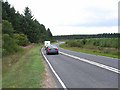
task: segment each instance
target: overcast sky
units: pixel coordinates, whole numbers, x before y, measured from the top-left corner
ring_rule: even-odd
[[[21,13],[25,12],[24,11],[24,8],[27,6],[31,9],[32,13],[34,16],[40,23],[45,25],[46,29],[49,27],[53,35],[60,35],[79,34],[89,34],[108,33],[117,33],[118,31],[118,1],[120,0],[7,0],[10,4],[15,7],[15,9]]]

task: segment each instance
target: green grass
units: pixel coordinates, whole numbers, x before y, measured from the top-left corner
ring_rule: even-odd
[[[66,49],[78,52],[82,52],[85,53],[97,55],[110,57],[115,58],[120,58],[117,56],[119,55],[115,53],[115,54],[108,52],[106,54],[105,49],[102,49],[100,50],[96,48],[92,48],[88,47],[90,48],[86,47],[88,48],[83,47],[83,48],[78,47],[74,47],[66,46],[66,44],[61,44],[60,47]],[[107,52],[107,50],[110,51],[110,49],[106,49]],[[111,51],[113,51],[112,49]],[[115,52],[116,52],[116,51],[115,50]]]
[[[44,77],[43,77],[44,72],[44,68],[45,68],[43,64],[42,57],[40,54],[40,49],[41,47],[37,45],[35,45],[35,46],[26,50],[20,54],[19,52],[18,54],[11,56],[9,56],[3,59],[3,76],[2,87],[5,88],[41,88],[42,86],[42,82]],[[16,60],[11,60],[14,59]]]

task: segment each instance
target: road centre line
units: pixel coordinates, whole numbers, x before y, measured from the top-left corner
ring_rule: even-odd
[[[64,83],[61,79],[53,68],[52,66],[44,54],[42,50],[44,49],[42,47],[41,51],[44,58],[52,71],[62,86],[65,90],[67,90],[67,88]]]
[[[59,51],[59,53],[69,57],[71,57],[75,59],[77,59],[84,62],[97,66],[110,71],[120,74],[120,70],[112,67],[110,66],[109,66],[99,63],[92,61],[82,58],[77,57],[63,52]]]

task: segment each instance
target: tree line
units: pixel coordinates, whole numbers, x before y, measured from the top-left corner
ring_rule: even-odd
[[[52,40],[53,38],[52,39],[52,34],[49,28],[47,30],[44,25],[39,23],[32,14],[31,9],[30,11],[29,7],[25,7],[24,12],[25,13],[21,14],[17,11],[16,11],[14,7],[10,5],[6,0],[6,2],[2,1],[2,34],[3,46],[2,44],[3,48],[3,55],[5,52],[5,54],[13,52],[17,52],[19,46],[24,46],[29,44],[30,43],[39,43],[44,41],[45,40]]]
[[[101,34],[96,34],[82,35],[83,34],[79,35],[66,35],[54,36],[54,39],[61,40],[74,39],[81,39],[94,38],[120,38],[120,33],[105,33]]]

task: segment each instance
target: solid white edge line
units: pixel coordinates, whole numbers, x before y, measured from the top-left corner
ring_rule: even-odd
[[[48,60],[45,56],[42,50],[43,49],[42,47],[41,51],[44,58],[48,64],[50,68],[60,83],[65,90],[67,90],[67,88],[61,79],[53,68],[49,61]]]
[[[110,59],[114,59],[119,60],[118,58],[114,58],[105,56],[97,55],[87,53],[81,52],[80,53],[91,55],[103,57]],[[61,49],[63,49],[62,47]],[[65,50],[66,50],[66,49],[65,48]],[[74,51],[73,50],[73,52],[74,52]]]
[[[60,52],[58,52],[66,56],[73,57],[71,58],[77,59],[84,62],[97,66],[110,71],[120,74],[120,70],[112,67],[110,66],[109,66],[99,63],[92,61],[82,58],[77,57],[66,53]]]

